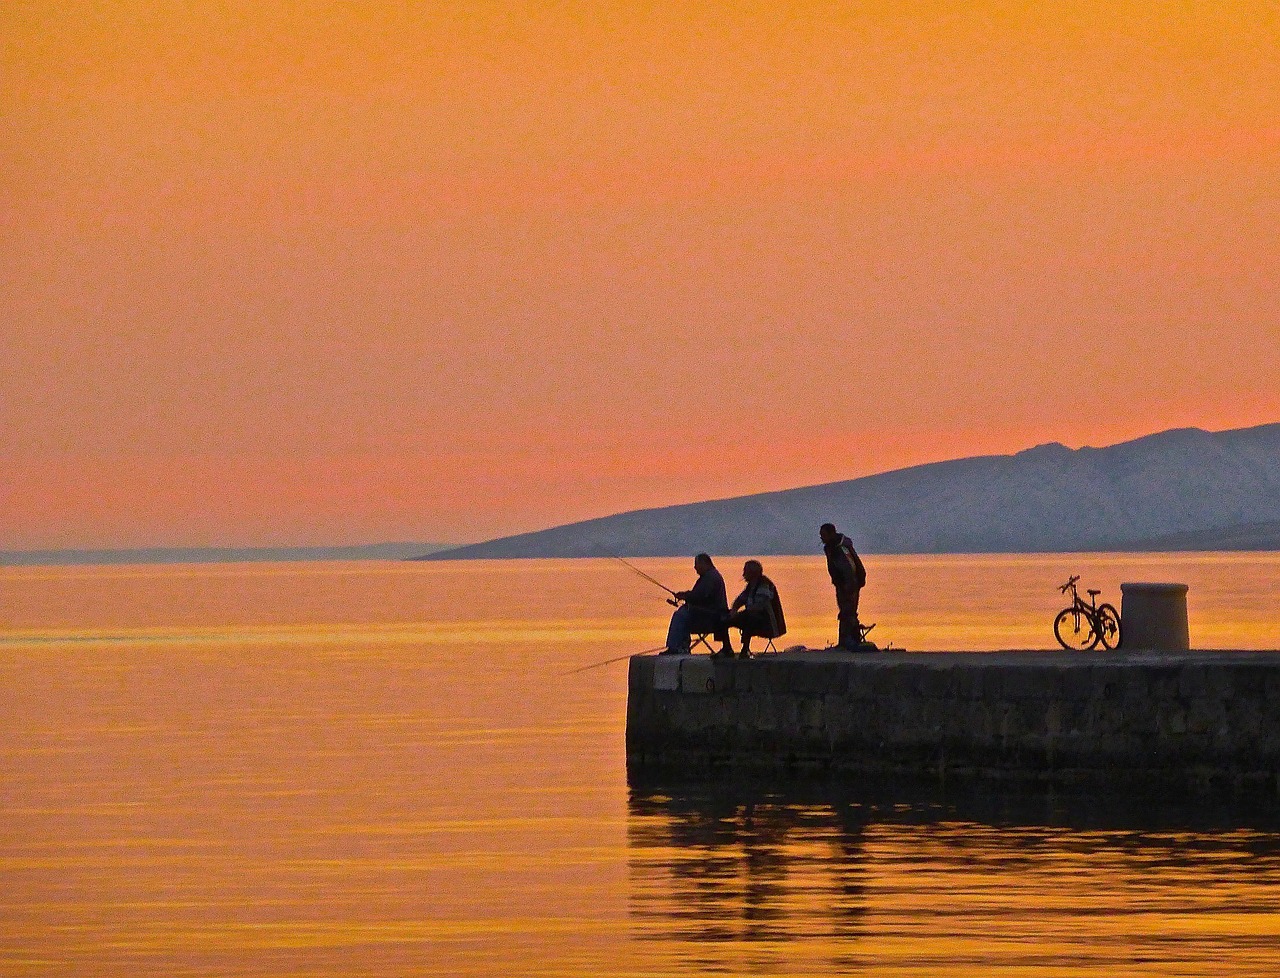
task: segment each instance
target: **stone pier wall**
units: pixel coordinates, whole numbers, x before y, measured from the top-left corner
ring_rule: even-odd
[[[630,662],[627,732],[627,762],[632,769],[665,768],[690,772],[719,768],[864,772],[971,773],[990,776],[1058,780],[1133,778],[1280,786],[1280,652],[1076,653],[1038,651],[973,653],[788,653],[749,660],[718,661],[706,656],[636,656]]]

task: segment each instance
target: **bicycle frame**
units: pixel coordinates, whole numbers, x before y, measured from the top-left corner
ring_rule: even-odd
[[[1065,648],[1082,651],[1093,650],[1100,642],[1107,650],[1119,645],[1119,617],[1114,608],[1106,603],[1098,604],[1096,596],[1102,592],[1089,591],[1089,604],[1079,597],[1076,583],[1080,577],[1074,575],[1059,589],[1062,594],[1071,593],[1071,606],[1058,613],[1054,630],[1060,644]],[[1070,614],[1071,626],[1070,636],[1077,641],[1074,645],[1060,632],[1058,623]],[[1088,622],[1088,630],[1082,633],[1082,617]]]
[[[1079,596],[1076,588],[1073,582],[1070,587],[1073,609],[1078,614],[1085,614],[1091,617],[1096,617],[1097,612],[1096,599],[1096,595],[1090,594],[1090,603],[1086,604]]]

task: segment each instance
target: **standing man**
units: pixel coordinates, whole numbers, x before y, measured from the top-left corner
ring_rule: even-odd
[[[699,578],[690,590],[677,592],[674,597],[683,602],[671,616],[665,654],[687,654],[690,650],[690,640],[693,633],[714,632],[714,638],[721,643],[720,654],[729,656],[733,654],[725,621],[728,613],[728,606],[725,583],[708,554],[699,552],[694,559],[694,568]]]
[[[835,590],[839,614],[839,636],[838,647],[851,651],[856,649],[861,643],[861,631],[858,611],[860,592],[866,581],[866,571],[851,541],[830,523],[824,523],[820,528],[820,537],[823,544],[829,573]]]

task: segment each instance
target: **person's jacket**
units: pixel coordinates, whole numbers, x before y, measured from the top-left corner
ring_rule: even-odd
[[[840,534],[836,540],[823,546],[831,580],[836,589],[844,591],[858,589],[865,586],[866,578],[865,568],[850,540],[844,534]]]
[[[697,581],[687,594],[686,603],[696,610],[712,613],[727,613],[728,605],[726,588],[722,575],[714,567],[699,576]]]
[[[755,581],[749,583],[735,600],[734,607],[742,607],[749,612],[763,614],[769,625],[769,633],[763,637],[776,638],[785,634],[786,628],[784,613],[776,585],[767,577],[763,575]]]

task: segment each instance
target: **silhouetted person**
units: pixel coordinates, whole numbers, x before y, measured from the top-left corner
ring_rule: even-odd
[[[672,615],[667,638],[665,654],[689,653],[691,634],[711,632],[720,644],[720,654],[732,655],[727,627],[724,622],[728,612],[728,605],[724,580],[707,553],[698,553],[694,559],[694,568],[699,578],[690,590],[677,592],[675,597],[683,602]]]
[[[745,562],[742,574],[746,586],[732,604],[727,624],[742,630],[741,658],[750,658],[750,642],[753,637],[776,638],[784,634],[786,629],[782,606],[777,588],[769,578],[764,575],[761,563],[753,559]]]
[[[839,636],[838,647],[854,651],[861,643],[861,630],[858,612],[860,592],[866,581],[866,571],[851,541],[830,523],[825,523],[820,528],[820,535],[826,556],[828,570],[835,590],[839,614]]]

